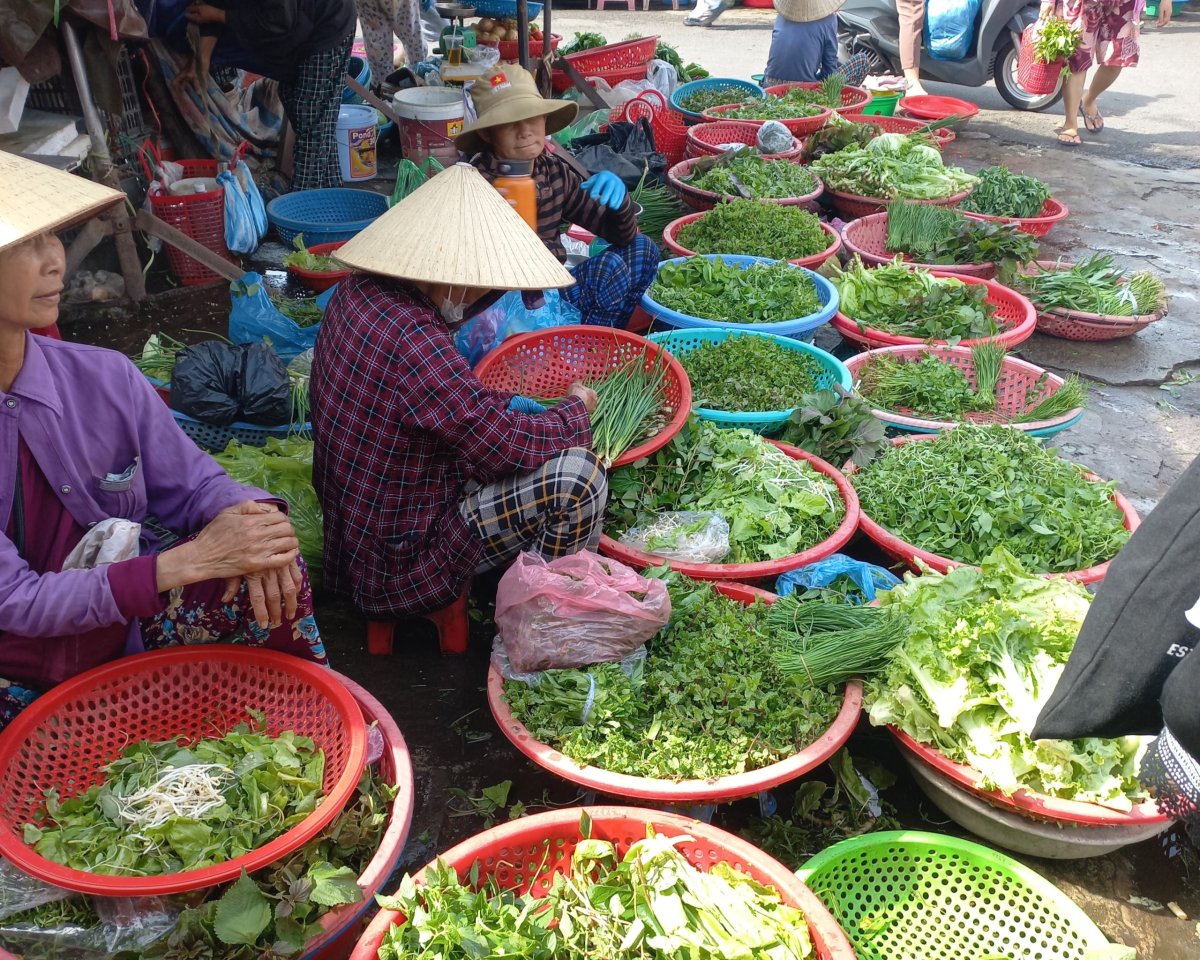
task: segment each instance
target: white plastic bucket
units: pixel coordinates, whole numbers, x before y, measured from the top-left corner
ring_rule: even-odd
[[[376,150],[377,146],[377,115],[374,107],[352,104],[344,104],[339,109],[336,133],[337,149],[342,181],[362,181],[372,179],[377,175]]]
[[[394,96],[395,110],[400,119],[399,136],[404,156],[418,166],[431,156],[436,157],[445,167],[458,161],[458,153],[453,140],[461,131],[464,123],[464,95],[461,90],[433,87],[424,87],[398,91]]]

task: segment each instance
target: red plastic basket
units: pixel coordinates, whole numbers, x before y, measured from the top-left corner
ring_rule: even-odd
[[[1125,338],[1133,335],[1166,315],[1165,309],[1153,314],[1127,317],[1055,308],[1051,310],[1038,312],[1036,322],[1038,332],[1063,339],[1087,342],[1097,342]],[[1037,266],[1049,270],[1068,270],[1075,264],[1065,261],[1037,261]],[[1033,265],[1024,268],[1027,272],[1033,270]]]
[[[848,85],[843,87],[841,95],[841,106],[833,109],[836,113],[843,114],[855,112],[870,104],[873,96],[865,89]],[[821,82],[789,82],[765,88],[767,95],[782,96],[794,89],[811,90],[821,90]]]
[[[519,43],[515,41],[499,41],[497,47],[501,61],[508,62],[517,62],[519,58]],[[530,37],[529,42],[529,52],[531,59],[541,59],[544,53],[544,36],[541,40]],[[550,51],[556,51],[563,40],[563,36],[556,34],[551,34]]]
[[[656,149],[666,157],[668,164],[678,163],[683,157],[687,139],[688,128],[671,109],[666,99],[657,91],[648,91],[627,101],[612,112],[612,119],[633,122],[644,118],[650,123],[654,137]]]
[[[875,266],[891,263],[898,256],[913,269],[926,269],[991,279],[996,275],[996,264],[990,261],[980,264],[942,265],[919,263],[908,260],[905,254],[889,251],[886,246],[887,230],[887,212],[883,211],[849,222],[842,228],[842,238],[849,253],[860,257],[864,263]]]
[[[940,268],[929,271],[936,277],[951,277],[969,284],[986,284],[988,291],[985,301],[995,307],[994,319],[1000,330],[996,335],[960,341],[960,346],[969,347],[988,342],[995,342],[1011,348],[1027,340],[1036,329],[1036,311],[1028,299],[1021,294],[992,280],[950,272]],[[926,341],[913,337],[895,335],[873,328],[861,329],[856,322],[839,311],[831,321],[832,326],[845,338],[864,345],[869,348],[928,343],[943,346],[945,341]]]
[[[810,116],[804,116],[778,120],[797,138],[803,137],[815,132],[827,122],[833,111],[823,107],[820,113]],[[748,123],[760,126],[769,121],[725,116],[737,108],[742,104],[725,104],[706,109],[701,114],[705,121],[732,121],[742,123]]]
[[[606,375],[644,352],[647,369],[659,362],[660,353],[666,360],[665,395],[672,414],[671,419],[658,435],[628,451],[612,463],[614,469],[656,452],[670,442],[686,423],[692,401],[691,386],[682,365],[658,345],[635,333],[591,325],[571,325],[521,334],[507,339],[483,358],[474,371],[484,384],[493,389],[533,397],[554,397],[563,395],[570,383]]]
[[[605,80],[610,86],[615,86],[619,83],[628,80],[635,81],[645,79],[649,64],[643,64],[618,69],[581,71],[581,75],[585,78],[596,78]],[[574,85],[572,80],[565,72],[555,69],[552,73],[552,91],[559,93],[569,90]]]
[[[477,862],[481,879],[494,877],[502,887],[523,892],[547,892],[553,874],[565,872],[580,838],[580,816],[586,812],[591,821],[590,837],[612,842],[623,855],[633,843],[646,837],[648,824],[662,835],[689,837],[677,848],[700,869],[708,869],[716,862],[725,862],[778,891],[782,900],[805,913],[817,960],[855,960],[855,953],[839,926],[816,896],[786,868],[753,845],[719,828],[689,818],[658,811],[615,806],[596,806],[550,811],[499,825],[460,844],[438,857],[465,878]],[[357,945],[349,960],[376,960],[386,931],[402,918],[396,911],[380,910]],[[423,870],[415,879],[422,882]]]
[[[826,188],[827,198],[830,204],[842,219],[847,221],[886,211],[887,206],[891,201],[886,199],[867,197]],[[943,206],[956,206],[970,194],[969,189],[943,198],[924,200],[913,200],[909,202]]]
[[[1037,60],[1034,54],[1033,45],[1036,25],[1031,24],[1022,32],[1018,48],[1017,79],[1020,86],[1029,93],[1038,96],[1052,94],[1058,89],[1062,72],[1066,64],[1065,60],[1060,60],[1050,63],[1044,63]]]
[[[667,175],[668,182],[675,190],[685,204],[696,210],[703,212],[713,208],[717,203],[740,198],[730,195],[721,194],[696,188],[687,182],[693,168],[707,157],[698,157],[684,160],[669,168]],[[763,202],[812,207],[824,191],[824,187],[816,173],[811,173],[817,185],[816,189],[802,196],[789,198],[763,198]]]
[[[342,810],[355,789],[365,762],[366,735],[360,710],[351,692],[327,669],[285,654],[231,645],[173,648],[126,658],[77,675],[43,695],[15,719],[0,740],[0,819],[0,852],[24,872],[66,889],[106,896],[156,896],[213,886],[273,863],[319,834]],[[325,753],[324,800],[303,821],[259,849],[220,864],[179,873],[147,877],[99,875],[65,867],[39,856],[21,837],[26,822],[41,823],[46,790],[53,787],[65,798],[75,796],[101,780],[100,770],[133,741],[178,738],[183,742],[221,735],[249,718],[248,708],[265,712],[271,734],[289,730],[312,738]]]
[[[835,229],[826,223],[821,223],[821,227],[829,238],[829,245],[821,252],[805,257],[788,260],[791,263],[815,270],[838,253],[843,242]],[[679,230],[705,216],[706,211],[684,216],[671,222],[663,231],[663,242],[674,255],[686,257],[695,256],[696,252],[685,248],[677,242],[676,237]],[[719,252],[738,255],[745,251],[725,250]]]
[[[862,512],[860,524],[863,532],[889,555],[906,563],[915,570],[919,570],[917,559],[936,572],[945,573],[954,568],[969,565],[924,550],[896,536]],[[1084,569],[1060,574],[1052,573],[1040,574],[1048,578],[1061,577],[1085,585],[1101,581],[1106,576],[1111,560]],[[1118,491],[1113,491],[1112,500],[1124,515],[1124,526],[1132,533],[1140,524],[1140,518],[1130,502]],[[892,442],[895,447],[906,443],[936,440],[941,434],[933,433],[894,438]],[[859,471],[852,461],[844,467],[847,476],[852,476]],[[1083,475],[1091,482],[1101,482],[1101,478],[1089,472]]]
[[[498,725],[514,746],[539,766],[569,781],[614,797],[675,803],[723,803],[750,796],[798,778],[827,760],[848,740],[857,723],[862,701],[862,687],[858,681],[848,682],[840,710],[830,727],[815,741],[791,757],[752,771],[708,780],[671,780],[634,776],[576,763],[551,746],[536,740],[522,722],[514,716],[504,697],[504,679],[493,665],[489,670],[487,691],[489,706]],[[777,598],[773,593],[736,583],[716,583],[715,588],[723,595],[747,605],[759,599],[771,604]]]
[[[638,569],[654,567],[667,563],[674,570],[693,579],[708,580],[728,580],[741,582],[771,580],[783,573],[827,557],[836,552],[853,537],[859,522],[859,501],[852,485],[840,471],[825,461],[797,447],[771,440],[773,444],[790,457],[807,462],[814,469],[833,480],[843,501],[845,512],[842,522],[827,539],[803,552],[776,560],[747,563],[715,564],[693,563],[671,560],[627,546],[606,535],[601,536],[600,552]]]
[[[931,95],[917,96],[906,95],[900,102],[897,108],[907,116],[919,119],[927,122],[947,119],[952,116],[961,116],[964,122],[979,113],[979,108],[975,103],[952,97]]]
[[[563,59],[571,63],[582,75],[594,75],[598,72],[606,72],[638,66],[646,66],[654,57],[659,37],[654,35],[602,46],[566,55]]]
[[[1003,223],[1015,224],[1021,231],[1037,237],[1045,236],[1055,225],[1066,218],[1069,213],[1068,206],[1055,198],[1047,198],[1038,216],[1025,218],[994,216],[963,210],[964,215],[974,219]]]
[[[198,194],[174,196],[164,190],[150,195],[151,208],[154,215],[223,258],[235,262],[225,243],[224,202],[224,190],[219,190]],[[220,276],[168,243],[167,256],[172,271],[183,285],[197,285],[222,280]],[[178,162],[182,168],[182,178],[208,177],[215,178],[219,172],[216,160],[183,160]]]
[[[927,121],[884,115],[867,115],[857,112],[843,113],[843,119],[859,124],[873,124],[878,126],[886,133],[909,134],[927,125]],[[940,151],[957,137],[951,128],[939,128],[929,132],[933,143]]]
[[[760,124],[746,121],[714,121],[697,124],[687,129],[687,135],[685,157],[690,158],[712,155],[718,155],[724,152],[721,145],[730,144],[739,144],[745,146],[755,146]],[[769,159],[782,159],[794,161],[799,159],[803,144],[793,136],[792,148],[784,153],[763,155]]]
[[[352,274],[352,270],[348,268],[340,270],[320,272],[306,270],[290,265],[286,268],[289,273],[305,286],[315,292],[323,292]],[[315,255],[330,255],[348,241],[335,241],[330,243],[319,244],[307,247],[308,251]]]

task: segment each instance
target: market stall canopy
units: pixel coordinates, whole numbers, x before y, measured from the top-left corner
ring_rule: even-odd
[[[0,193],[0,251],[41,233],[62,229],[87,219],[104,209],[123,200],[125,196],[118,191],[91,181],[12,154],[0,152],[0,181],[5,187]]]

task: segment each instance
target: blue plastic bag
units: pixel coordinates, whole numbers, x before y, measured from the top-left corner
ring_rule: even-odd
[[[926,50],[934,60],[956,61],[966,58],[972,50],[976,24],[981,6],[981,0],[926,0],[925,39]]]
[[[463,324],[455,334],[455,346],[463,357],[473,366],[505,339],[516,334],[566,325],[581,323],[581,314],[574,305],[564,300],[556,289],[543,292],[544,303],[534,307],[527,306],[522,291],[511,291],[477,316]]]
[[[786,596],[801,590],[827,587],[841,576],[848,576],[864,594],[864,604],[874,600],[878,591],[886,591],[902,582],[888,570],[875,565],[855,560],[842,554],[836,554],[781,575],[776,581],[775,592],[781,596]]]
[[[232,168],[232,172],[245,197],[253,219],[259,243],[266,236],[269,226],[264,200],[248,166],[243,160],[239,160]]]
[[[233,174],[227,171],[219,174],[216,179],[224,190],[224,228],[226,245],[232,253],[250,254],[258,247],[258,238],[253,215],[245,195]]]
[[[266,287],[258,273],[249,272],[230,285],[232,305],[229,321],[229,339],[235,343],[255,343],[268,341],[286,364],[305,351],[313,348],[321,323],[303,327],[277,309],[267,292]],[[336,285],[315,298],[316,305],[323,310],[336,289]]]

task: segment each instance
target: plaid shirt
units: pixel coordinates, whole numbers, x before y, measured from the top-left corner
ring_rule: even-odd
[[[572,397],[546,413],[532,416],[507,410],[511,395],[484,387],[455,348],[447,328],[429,299],[403,283],[358,272],[340,284],[327,309],[317,340],[311,378],[315,486],[324,511],[326,585],[350,597],[369,615],[425,613],[443,607],[459,596],[482,556],[483,543],[459,509],[469,481],[488,483],[512,474],[531,471],[567,448],[591,445],[590,422],[582,402]]]
[[[582,179],[563,159],[545,151],[535,160],[533,175],[537,190],[538,218],[538,234],[549,251],[563,263],[567,258],[560,236],[563,223],[577,225],[615,246],[622,247],[632,243],[637,232],[637,221],[628,195],[618,210],[611,210],[599,204],[581,189]],[[499,163],[493,153],[477,154],[471,162],[490,183],[500,177]]]

